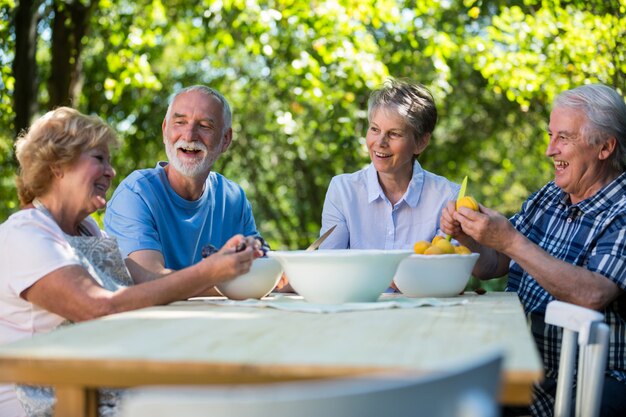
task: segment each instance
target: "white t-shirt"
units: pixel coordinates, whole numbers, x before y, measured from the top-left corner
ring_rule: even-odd
[[[47,274],[65,266],[81,264],[76,252],[70,245],[58,225],[44,213],[36,209],[25,209],[14,214],[0,226],[0,286],[0,345],[31,337],[37,333],[47,332],[59,326],[65,319],[33,304],[20,297],[21,293]],[[25,415],[15,396],[13,385],[0,385],[0,416],[4,417]],[[94,236],[101,236],[100,230],[94,220],[88,217],[83,223]]]

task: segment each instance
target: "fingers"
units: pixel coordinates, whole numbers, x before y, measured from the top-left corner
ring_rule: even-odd
[[[219,251],[219,252],[211,257],[214,261],[220,265],[217,269],[223,271],[224,275],[230,278],[240,275],[249,271],[253,261],[257,256],[260,251],[254,242],[254,238],[247,238],[240,234],[238,234],[229,239]]]
[[[264,245],[264,241],[260,238],[255,236],[246,236],[239,239],[235,246],[235,252],[242,252],[248,249],[252,250],[254,258],[256,258],[264,256],[269,247]]]
[[[483,213],[490,217],[503,217],[498,211],[485,207],[481,205],[480,208],[482,213]]]
[[[244,274],[248,272],[249,272],[250,268],[251,268],[254,257],[247,257],[241,260],[240,260],[238,264],[236,264],[236,276]]]
[[[285,273],[283,272],[278,282],[275,287],[276,290],[280,290],[287,286],[289,283],[288,279]]]
[[[462,231],[459,222],[454,218],[455,208],[455,201],[449,201],[443,209],[441,214],[440,221],[440,227],[443,232],[454,237],[455,236]]]
[[[244,237],[241,233],[230,238],[222,247],[219,251],[223,254],[226,254],[236,252],[242,252],[249,248],[252,250],[254,258],[265,256],[266,253],[269,249],[269,247],[261,237],[252,236]],[[206,245],[203,248],[203,258],[218,251],[213,245]]]
[[[456,210],[455,205],[455,201],[448,201],[444,207],[442,215],[445,213],[446,215],[451,217],[452,215]]]
[[[453,215],[453,217],[457,220],[459,220],[459,216],[473,220],[477,220],[484,213],[477,211],[475,211],[469,208],[461,206],[458,210],[457,209]]]
[[[261,254],[260,246],[253,236],[245,237],[239,234],[234,236],[230,239],[227,242],[219,252],[223,255],[228,255],[234,257],[235,267],[239,274],[242,273],[248,272],[252,262],[256,258]]]
[[[454,216],[460,222],[463,232],[482,245],[484,245],[500,251],[507,243],[510,239],[510,232],[512,228],[507,218],[498,212],[480,205],[480,212],[476,212],[466,208],[461,207]]]
[[[224,244],[220,250],[220,252],[224,252],[229,253],[235,251],[236,251],[237,247],[241,245],[245,240],[244,236],[240,234],[237,234],[232,237]]]
[[[261,238],[254,236],[249,236],[245,238],[246,240],[246,245],[252,249],[254,257],[255,258],[261,257],[265,255],[266,250],[264,247],[264,242]]]
[[[483,234],[485,230],[489,230],[489,216],[482,212],[484,207],[480,206],[480,211],[475,211],[469,208],[461,206],[458,210],[455,210],[452,214],[456,228],[452,236],[464,245],[469,247],[473,245],[475,242],[482,243]]]
[[[228,278],[235,278],[235,277],[249,272],[253,261],[255,259],[254,254],[254,250],[250,247],[245,247],[247,248],[239,252],[233,252],[222,255],[220,260]]]
[[[252,262],[256,257],[256,250],[253,245],[249,245],[247,244],[240,244],[237,249],[235,253],[230,255],[235,257],[240,264],[245,265],[249,268]]]

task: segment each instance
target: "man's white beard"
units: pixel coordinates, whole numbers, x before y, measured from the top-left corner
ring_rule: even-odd
[[[205,175],[207,171],[209,171],[212,165],[208,151],[205,145],[199,142],[194,141],[190,142],[179,140],[174,144],[166,140],[166,144],[165,148],[169,163],[182,175],[190,178],[194,178],[201,175]],[[183,147],[200,150],[200,151],[204,152],[204,158],[197,162],[192,162],[184,163],[177,155],[177,149],[182,148]]]

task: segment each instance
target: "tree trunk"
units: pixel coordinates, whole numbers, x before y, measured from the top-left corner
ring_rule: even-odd
[[[37,25],[39,18],[38,10],[43,0],[20,0],[16,9],[14,22],[15,34],[15,57],[13,63],[13,74],[15,79],[14,98],[14,109],[15,113],[14,130],[16,136],[30,125],[32,118],[38,109],[37,94],[38,83],[37,78],[36,53],[37,35]]]
[[[48,105],[50,109],[60,106],[68,106],[77,107],[83,79],[81,54],[82,50],[82,39],[86,35],[91,9],[95,2],[89,2],[85,5],[80,1],[55,1],[53,5],[54,11],[54,19],[52,26],[51,73],[48,82],[49,101]]]

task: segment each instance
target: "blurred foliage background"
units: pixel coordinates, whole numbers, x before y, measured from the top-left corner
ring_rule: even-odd
[[[512,215],[527,196],[552,178],[552,164],[543,154],[547,143],[546,128],[551,101],[560,91],[586,83],[602,82],[626,93],[626,0],[441,0],[419,1],[383,0],[216,0],[0,0],[0,222],[18,209],[14,180],[13,139],[37,116],[58,105],[69,105],[106,119],[119,133],[123,145],[114,154],[116,184],[134,169],[150,167],[165,159],[160,128],[169,96],[181,87],[201,83],[217,88],[230,100],[234,113],[234,143],[213,169],[240,183],[250,198],[259,230],[275,249],[304,248],[318,235],[325,192],[330,179],[336,174],[357,171],[369,162],[364,143],[367,124],[366,105],[369,92],[389,77],[410,78],[431,88],[441,115],[432,142],[419,160],[425,168],[458,182],[469,174],[469,192],[484,204]]]

